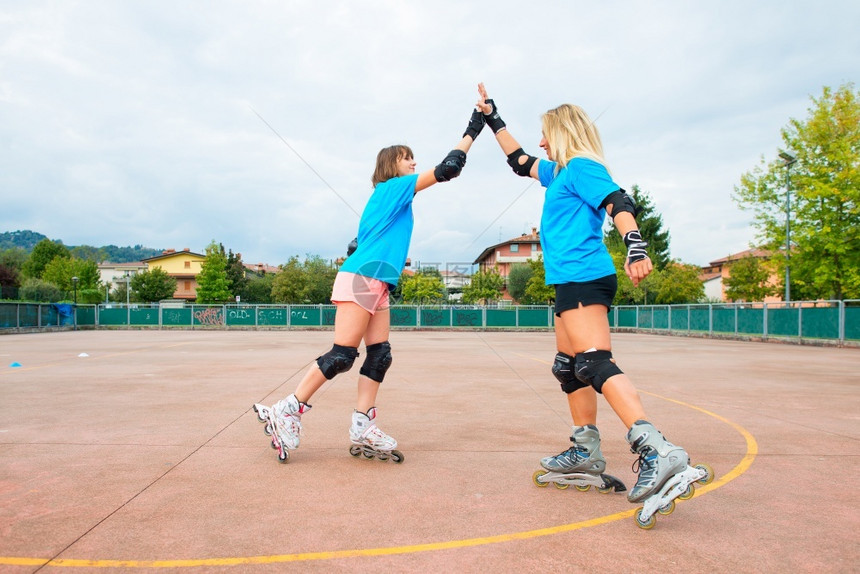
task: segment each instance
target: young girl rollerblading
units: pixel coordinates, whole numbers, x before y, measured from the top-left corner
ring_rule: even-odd
[[[359,372],[357,403],[349,433],[352,444],[350,454],[402,461],[404,456],[396,449],[398,442],[378,428],[376,402],[378,390],[391,363],[389,291],[396,287],[406,260],[413,230],[412,202],[415,195],[438,182],[446,182],[458,176],[465,165],[467,152],[484,125],[483,113],[475,109],[461,140],[435,168],[417,174],[413,151],[405,145],[396,145],[382,149],[378,154],[372,180],[374,188],[361,217],[355,249],[344,262],[335,279],[331,300],[337,305],[334,329],[334,343],[331,349],[317,358],[291,395],[269,407],[257,403],[254,408],[277,450],[280,462],[287,462],[290,451],[299,447],[303,416],[312,408],[309,402],[316,391],[328,380],[350,369],[359,357],[358,345],[365,342],[365,358]]]

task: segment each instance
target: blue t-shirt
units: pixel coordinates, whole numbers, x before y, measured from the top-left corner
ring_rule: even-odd
[[[359,225],[356,251],[345,260],[340,269],[345,271],[372,278],[388,283],[391,290],[397,285],[406,261],[414,224],[412,206],[418,174],[393,178],[377,184],[363,212]]]
[[[590,159],[578,157],[570,160],[566,167],[554,173],[557,163],[540,159],[538,173],[540,182],[546,189],[541,222],[541,240],[545,270],[545,281],[547,285],[589,281],[614,274],[615,270],[612,259],[603,241],[603,224],[607,213],[598,207],[608,195],[620,187],[612,180],[604,166]]]

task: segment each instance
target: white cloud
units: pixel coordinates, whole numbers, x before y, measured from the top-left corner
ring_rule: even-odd
[[[378,149],[396,142],[413,146],[420,169],[431,169],[460,137],[476,96],[475,83],[485,80],[512,132],[529,152],[538,156],[539,114],[565,101],[579,103],[598,121],[613,176],[625,188],[637,184],[650,194],[672,236],[672,255],[699,265],[745,248],[754,237],[749,218],[730,198],[741,174],[777,152],[781,129],[791,117],[805,118],[810,96],[856,78],[860,41],[854,29],[860,8],[851,3],[819,3],[813,11],[806,4],[788,2],[689,4],[671,2],[582,4],[539,1],[530,5],[506,0],[487,5],[442,0],[434,3],[372,2],[90,2],[79,4],[37,0],[6,3],[0,22],[0,230],[32,229],[72,244],[114,244],[202,250],[213,238],[252,262],[282,263],[292,254],[341,255],[355,231]],[[542,189],[512,174],[488,130],[477,142],[460,179],[432,188],[415,200],[416,227],[410,257],[426,261],[463,261],[475,258],[485,247],[539,225]],[[254,114],[255,110],[291,145],[291,150]]]

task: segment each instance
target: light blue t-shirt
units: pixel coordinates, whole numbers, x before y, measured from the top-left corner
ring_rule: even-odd
[[[557,163],[540,159],[538,173],[540,182],[546,189],[541,222],[541,240],[545,270],[545,281],[547,285],[589,281],[614,274],[615,270],[612,259],[603,241],[603,224],[607,213],[598,207],[608,195],[620,188],[612,180],[604,166],[590,159],[578,157],[570,160],[566,167],[554,173]]]
[[[414,222],[412,206],[418,174],[393,178],[377,184],[363,212],[359,225],[356,251],[345,260],[340,269],[349,272],[387,282],[392,290],[398,283],[407,258]]]

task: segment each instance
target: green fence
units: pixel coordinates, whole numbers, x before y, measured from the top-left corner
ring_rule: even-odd
[[[609,314],[610,326],[618,330],[699,334],[745,338],[775,338],[801,341],[860,341],[860,300],[778,303],[617,306]],[[332,328],[336,309],[335,305],[121,305],[79,305],[0,302],[0,333],[47,328],[226,328],[249,329],[282,328]],[[412,306],[396,305],[391,307],[391,324],[393,328],[422,329],[455,329],[462,328],[485,329],[552,329],[555,318],[552,307],[543,306]]]

